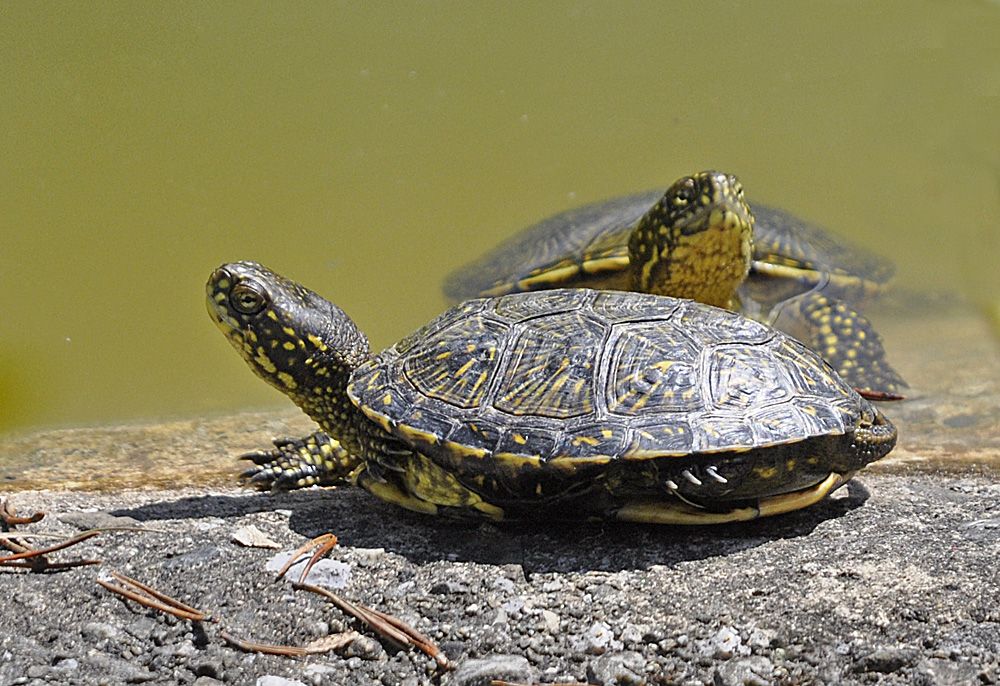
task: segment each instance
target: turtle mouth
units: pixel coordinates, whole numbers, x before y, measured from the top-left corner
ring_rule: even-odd
[[[710,203],[699,207],[679,225],[679,233],[683,236],[693,236],[713,229],[722,232],[748,234],[752,233],[753,219],[748,207],[737,198],[727,196],[718,198]]]
[[[206,285],[206,305],[209,316],[234,347],[246,358],[252,354],[249,342],[252,337],[250,322],[234,313],[230,301],[230,297],[233,287],[236,283],[236,279],[232,273],[224,267],[218,267],[211,275]]]
[[[232,274],[225,267],[220,267],[213,272],[206,285],[206,304],[209,315],[222,330],[226,333],[239,328],[236,318],[231,313],[229,303],[229,297],[234,281]]]

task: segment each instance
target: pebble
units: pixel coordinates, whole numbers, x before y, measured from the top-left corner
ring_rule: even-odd
[[[640,686],[646,684],[646,680],[642,675],[645,670],[646,662],[642,655],[636,652],[605,653],[587,666],[587,681],[592,683],[596,686]]]
[[[976,667],[966,662],[934,659],[924,659],[917,664],[915,669],[916,677],[915,681],[923,686],[950,686],[956,684],[981,684],[996,683],[983,677],[987,676]]]
[[[333,589],[341,589],[346,586],[351,576],[351,566],[341,561],[324,558],[318,561],[310,570],[306,579],[307,583]],[[282,551],[270,559],[265,567],[267,571],[278,572],[291,557],[293,551]],[[285,578],[297,580],[309,558],[305,556],[296,561],[286,573]]]
[[[719,665],[716,669],[714,677],[715,686],[770,686],[773,681],[774,664],[767,658],[760,656],[749,656],[727,661]]]
[[[529,683],[531,678],[529,661],[524,657],[517,655],[498,655],[487,658],[466,660],[461,663],[456,670],[447,674],[442,679],[442,686],[479,686],[490,683],[490,680],[499,680],[520,683]]]
[[[620,642],[614,641],[613,633],[611,627],[603,622],[599,621],[592,624],[586,632],[576,639],[577,649],[581,652],[592,655],[601,655],[609,649],[622,648]]]
[[[560,627],[560,623],[559,616],[555,613],[549,610],[542,610],[541,615],[546,629],[552,634],[558,634]]]
[[[305,683],[300,681],[272,675],[267,675],[258,678],[255,682],[256,686],[307,686]]]
[[[94,529],[106,529],[118,527],[143,527],[142,523],[131,517],[116,516],[100,511],[93,512],[71,512],[63,513],[58,516],[59,521],[73,526],[83,531]]]
[[[97,641],[103,639],[112,639],[117,637],[119,633],[118,629],[110,624],[98,622],[88,622],[81,628],[81,633],[84,638],[89,641]]]
[[[355,656],[361,659],[370,661],[379,659],[385,652],[381,644],[373,638],[363,635],[356,638],[352,643],[348,645],[344,651],[345,655],[350,657]]]
[[[217,653],[213,655],[205,655],[188,661],[188,668],[197,676],[206,676],[215,679],[222,679],[224,670],[221,658]]]
[[[741,645],[742,641],[740,636],[731,627],[723,626],[713,637],[710,642],[713,658],[718,659],[727,660],[735,656]]]
[[[915,657],[915,652],[898,648],[879,648],[857,660],[854,665],[854,671],[862,672],[893,673],[912,662]]]
[[[355,548],[352,552],[359,566],[364,567],[374,567],[385,555],[385,548]]]

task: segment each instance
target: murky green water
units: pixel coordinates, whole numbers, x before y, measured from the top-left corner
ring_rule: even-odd
[[[442,310],[441,276],[526,224],[585,201],[660,186],[687,172],[715,167],[739,174],[751,198],[779,204],[896,257],[902,284],[962,292],[996,302],[1000,225],[1000,4],[984,2],[696,3],[444,3],[6,3],[0,7],[0,305],[6,330],[0,340],[0,430],[162,416],[185,416],[287,402],[252,376],[204,314],[203,282],[219,262],[256,258],[325,294],[347,310],[381,348]]]

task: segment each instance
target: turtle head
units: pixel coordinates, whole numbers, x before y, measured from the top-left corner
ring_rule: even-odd
[[[366,337],[340,308],[300,285],[279,275],[256,263],[244,261],[223,265],[213,272],[206,286],[208,312],[220,329],[257,375],[286,394],[311,417],[334,435],[339,433],[335,424],[351,413],[343,411],[351,404],[346,395],[346,387],[352,370],[370,357],[370,348]]]
[[[629,259],[633,289],[663,295],[688,298],[720,307],[737,308],[736,289],[746,278],[751,264],[753,216],[744,199],[742,186],[735,176],[712,171],[707,171],[678,179],[639,221],[629,238]]]

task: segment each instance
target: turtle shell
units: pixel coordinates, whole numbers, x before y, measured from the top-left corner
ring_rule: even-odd
[[[559,287],[627,288],[628,237],[638,221],[664,194],[661,189],[614,198],[557,214],[523,230],[475,261],[453,272],[445,281],[444,293],[454,301],[480,296]],[[753,261],[748,281],[740,288],[741,296],[768,308],[825,278],[830,281],[823,288],[825,295],[858,304],[890,281],[895,271],[891,262],[778,208],[750,202],[754,223]]]
[[[779,332],[734,313],[690,301],[651,295],[580,289],[558,289],[468,301],[453,308],[355,370],[347,393],[370,419],[467,482],[488,483],[492,501],[499,489],[515,500],[549,485],[539,474],[604,478],[608,464],[673,461],[679,471],[710,467],[727,475],[719,481],[734,487],[741,477],[734,465],[751,453],[759,468],[759,455],[786,445],[781,459],[799,457],[797,446],[819,437],[849,437],[862,421],[871,422],[877,413],[814,352]],[[809,453],[813,481],[835,470],[836,448]],[[803,486],[791,467],[783,469],[767,490],[778,493]],[[673,477],[660,466],[656,478],[672,482]],[[762,488],[756,481],[745,495],[758,495]],[[552,489],[563,494],[572,486],[562,483]],[[858,464],[836,467],[843,471],[860,468]]]

